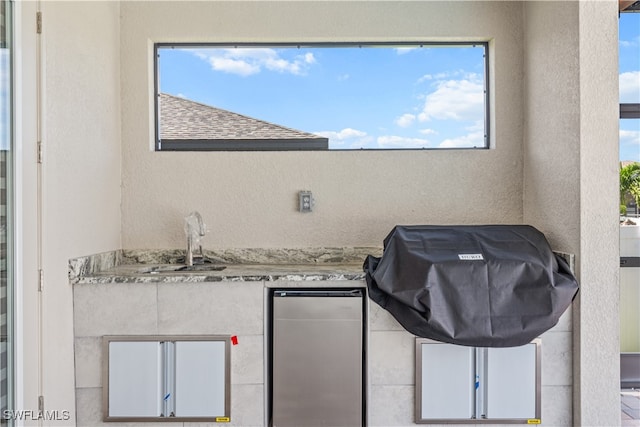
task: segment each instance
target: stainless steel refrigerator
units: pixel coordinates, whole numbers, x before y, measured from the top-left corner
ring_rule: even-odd
[[[328,290],[274,290],[272,299],[271,384],[271,427],[356,427],[365,425],[364,360],[364,301],[362,289]]]

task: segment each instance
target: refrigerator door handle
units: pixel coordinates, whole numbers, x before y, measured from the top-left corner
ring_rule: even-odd
[[[348,290],[297,290],[293,289],[291,290],[280,290],[274,291],[274,296],[277,297],[363,297],[363,290],[358,289]]]

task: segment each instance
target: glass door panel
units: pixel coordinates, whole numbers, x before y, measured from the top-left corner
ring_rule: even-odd
[[[12,331],[12,297],[13,293],[12,256],[13,241],[12,230],[12,159],[12,51],[12,3],[8,1],[0,1],[0,413],[4,414],[6,409],[12,409],[12,383],[13,373],[12,352],[13,348]],[[6,425],[10,422],[2,417],[0,424]]]

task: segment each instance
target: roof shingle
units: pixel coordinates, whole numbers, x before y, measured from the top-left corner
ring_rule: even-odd
[[[160,140],[167,140],[274,140],[307,140],[328,143],[328,139],[314,134],[289,128],[246,116],[186,99],[167,94],[159,94],[160,122]]]

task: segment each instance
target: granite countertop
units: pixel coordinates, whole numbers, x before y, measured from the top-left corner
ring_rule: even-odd
[[[185,252],[178,250],[120,250],[69,260],[69,279],[72,284],[193,282],[248,281],[320,281],[363,280],[365,276],[362,266],[367,255],[381,256],[382,248],[308,248],[306,249],[240,249],[209,251],[203,253],[212,263],[198,266],[192,271],[176,270],[184,265],[180,262]]]
[[[197,267],[192,271],[176,270],[183,266],[184,250],[118,250],[69,260],[69,280],[71,284],[187,282],[256,281],[274,282],[329,281],[352,281],[365,279],[363,264],[368,254],[378,257],[382,256],[382,248],[374,247],[354,247],[348,248],[260,249],[205,250],[204,255],[212,263]],[[556,251],[568,262],[571,271],[575,271],[575,255]]]

